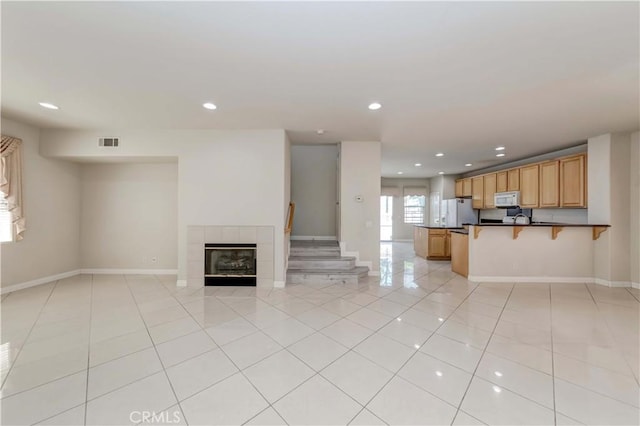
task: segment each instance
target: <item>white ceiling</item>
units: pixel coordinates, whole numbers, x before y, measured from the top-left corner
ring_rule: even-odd
[[[441,171],[452,173],[465,172],[583,142],[588,137],[612,131],[631,131],[639,128],[640,50],[639,3],[585,2],[540,3],[330,2],[275,3],[153,2],[2,2],[2,115],[44,127],[69,128],[221,128],[228,129],[285,128],[294,143],[333,143],[340,140],[381,140],[383,148],[383,176],[426,177]],[[61,106],[59,111],[44,110],[37,103],[45,100]],[[505,144],[507,156],[497,160],[493,147]],[[207,111],[200,106],[209,99],[218,105],[217,111]],[[383,103],[383,109],[370,112],[366,106],[374,100]],[[439,151],[446,153],[441,159],[433,156]],[[326,129],[321,137],[314,130]]]

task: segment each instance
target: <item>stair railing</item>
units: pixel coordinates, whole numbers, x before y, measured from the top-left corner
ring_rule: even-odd
[[[287,219],[287,223],[285,229],[285,234],[290,234],[292,230],[293,221],[295,212],[295,202],[290,202],[289,205]]]

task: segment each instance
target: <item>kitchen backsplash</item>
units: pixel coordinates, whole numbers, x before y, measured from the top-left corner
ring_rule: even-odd
[[[533,209],[532,221],[568,223],[574,224],[584,224],[588,223],[588,213],[587,209]],[[486,209],[481,211],[480,216],[481,219],[501,219],[506,215],[506,210],[502,209]]]

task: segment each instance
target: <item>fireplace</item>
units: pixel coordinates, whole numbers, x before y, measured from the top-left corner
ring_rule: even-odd
[[[225,243],[221,244],[205,244],[204,269],[205,286],[256,286],[257,268],[256,254],[257,250],[256,244],[234,244]]]

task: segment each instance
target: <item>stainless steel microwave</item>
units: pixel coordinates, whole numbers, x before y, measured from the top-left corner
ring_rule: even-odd
[[[494,194],[494,204],[496,208],[507,208],[516,207],[520,205],[520,191],[512,191],[510,192],[500,192]]]

